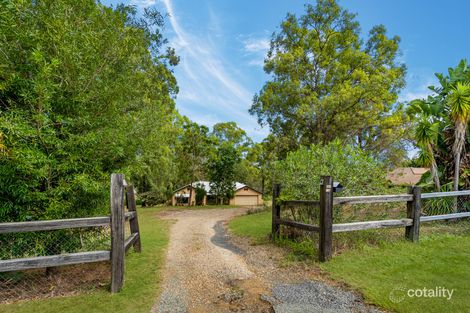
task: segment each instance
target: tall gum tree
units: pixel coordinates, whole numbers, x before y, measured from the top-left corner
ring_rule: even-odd
[[[309,4],[305,5],[305,14],[299,17],[290,13],[281,24],[279,32],[273,34],[264,67],[265,71],[271,78],[254,97],[250,113],[256,116],[261,125],[268,125],[275,136],[282,138],[283,146],[280,152],[284,156],[289,151],[297,149],[301,145],[306,145],[329,142],[336,138],[349,142],[380,156],[387,156],[399,151],[406,132],[407,118],[402,106],[396,104],[398,92],[404,85],[405,66],[397,61],[400,39],[396,36],[391,38],[387,36],[385,27],[381,25],[373,27],[365,43],[360,36],[360,27],[354,15],[343,9],[334,0],[319,0],[315,6]]]

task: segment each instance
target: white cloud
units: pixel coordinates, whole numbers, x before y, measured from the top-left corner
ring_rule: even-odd
[[[169,16],[169,22],[175,36],[169,40],[182,60],[175,70],[180,92],[177,98],[177,106],[180,112],[196,122],[209,126],[219,122],[230,120],[235,121],[255,139],[260,140],[264,130],[256,129],[257,125],[256,120],[248,112],[252,100],[253,92],[249,91],[244,85],[243,79],[235,66],[225,61],[219,47],[220,38],[224,39],[223,27],[220,23],[221,19],[209,8],[209,18],[206,25],[200,24],[201,27],[206,27],[205,31],[199,33],[194,29],[187,28],[180,22],[179,17],[171,0],[161,0]],[[256,48],[253,44],[252,48]]]
[[[249,35],[242,35],[238,36],[238,40],[242,43],[245,56],[249,59],[248,62],[249,65],[258,66],[262,67],[264,64],[264,60],[268,51],[270,47],[270,41],[266,35],[258,36],[253,34]]]
[[[152,6],[156,4],[156,0],[131,0],[131,5],[134,5],[140,8],[146,8]]]
[[[250,53],[259,52],[265,53],[269,50],[270,46],[270,41],[266,38],[255,39],[253,38],[249,38],[243,41],[245,51]]]
[[[407,86],[400,94],[398,100],[401,102],[409,102],[415,99],[425,99],[429,95],[433,93],[428,87],[429,86],[436,85],[438,82],[434,75],[430,74],[431,70],[425,70],[421,69],[416,73],[410,73],[407,76]]]

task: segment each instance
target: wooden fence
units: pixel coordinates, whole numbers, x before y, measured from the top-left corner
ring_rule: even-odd
[[[297,204],[318,205],[320,209],[319,225],[313,225],[291,220],[281,218],[281,203],[278,199],[282,187],[278,184],[273,187],[272,218],[272,238],[278,237],[280,230],[280,225],[283,225],[300,229],[319,233],[319,259],[322,263],[332,258],[332,234],[336,232],[345,232],[370,229],[397,227],[405,227],[405,238],[413,242],[418,242],[419,238],[420,224],[431,221],[463,218],[470,217],[470,212],[466,212],[447,214],[428,216],[421,216],[421,200],[434,198],[449,197],[466,196],[470,195],[470,190],[446,192],[425,193],[421,194],[421,187],[410,187],[407,194],[342,197],[333,197],[333,180],[331,176],[322,176],[320,186],[320,200],[296,200],[284,201],[283,204],[288,204],[293,205]],[[350,204],[360,204],[386,203],[390,202],[407,202],[407,218],[334,224],[333,221],[333,205]]]
[[[0,223],[0,234],[43,231],[67,229],[110,226],[111,230],[111,245],[110,250],[92,251],[46,256],[41,256],[28,258],[0,260],[0,272],[18,271],[32,269],[53,267],[67,265],[80,264],[94,262],[111,261],[111,293],[119,292],[123,285],[124,275],[125,252],[127,252],[132,245],[136,252],[141,252],[140,234],[136,208],[134,187],[127,184],[122,174],[111,174],[111,181],[110,216],[53,220],[5,223]],[[129,220],[131,232],[129,237],[125,239],[125,222]],[[125,212],[125,202],[127,202],[127,212]]]

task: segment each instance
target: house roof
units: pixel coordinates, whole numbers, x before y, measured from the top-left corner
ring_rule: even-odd
[[[210,186],[211,182],[207,181],[197,181],[187,185],[181,187],[174,191],[174,193],[178,192],[178,191],[191,186],[194,188],[197,186],[202,186],[206,192],[207,195],[212,195],[211,191],[210,193],[211,188]],[[247,187],[257,192],[262,193],[250,187],[245,184],[238,182],[235,183],[234,191],[236,191],[245,187]]]
[[[395,169],[387,174],[386,177],[392,184],[399,185],[413,185],[417,184],[425,173],[429,171],[429,168],[404,167],[400,167]]]

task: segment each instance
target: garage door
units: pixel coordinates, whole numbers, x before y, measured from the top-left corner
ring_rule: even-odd
[[[238,195],[240,196],[235,196],[235,205],[257,205],[258,197],[259,196],[253,195]]]

